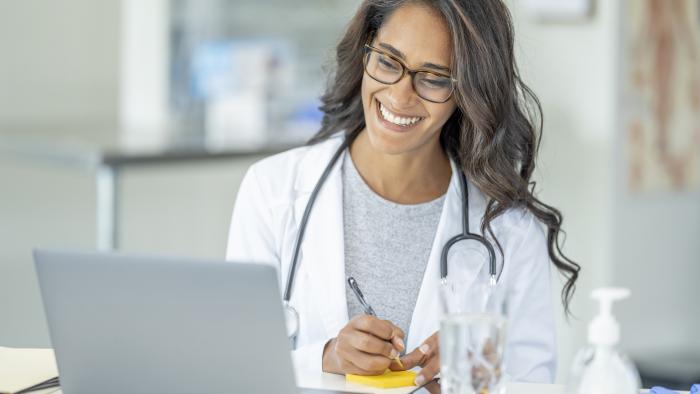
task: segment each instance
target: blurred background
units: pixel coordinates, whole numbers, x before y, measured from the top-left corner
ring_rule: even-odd
[[[223,259],[229,221],[239,183],[249,164],[267,155],[298,145],[319,128],[318,99],[332,65],[334,46],[360,1],[356,0],[64,0],[0,0],[0,346],[45,347],[50,344],[31,256],[32,247],[51,247],[132,251]],[[622,346],[638,364],[647,385],[658,383],[687,388],[687,382],[700,380],[700,7],[696,0],[508,0],[516,28],[516,49],[522,76],[538,95],[544,108],[544,135],[536,175],[538,196],[564,212],[565,252],[583,267],[572,309],[574,316],[566,320],[558,299],[562,280],[555,280],[552,296],[558,308],[559,369],[556,381],[565,382],[574,352],[586,342],[586,326],[598,308],[588,297],[593,288],[605,285],[629,286],[633,296],[614,307],[622,326]]]

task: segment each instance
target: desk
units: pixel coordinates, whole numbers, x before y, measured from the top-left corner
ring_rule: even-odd
[[[413,388],[393,389],[387,389],[383,390],[377,389],[369,389],[365,387],[345,383],[345,379],[341,376],[323,373],[322,376],[312,377],[308,377],[308,382],[299,381],[304,387],[343,390],[352,392],[363,393],[396,394],[405,394],[410,392]],[[506,386],[506,394],[564,394],[564,385],[544,384],[516,383],[511,383]],[[32,394],[62,394],[61,389],[47,389],[45,390],[33,392]],[[642,390],[641,393],[648,393],[648,390]],[[682,391],[678,394],[689,393],[686,391]]]
[[[291,142],[257,147],[227,146],[211,146],[201,139],[144,140],[139,144],[117,140],[119,133],[67,133],[63,132],[49,133],[44,132],[38,133],[27,132],[15,134],[0,133],[0,154],[9,155],[22,159],[86,171],[95,175],[96,197],[97,249],[104,251],[113,250],[119,248],[119,175],[125,167],[141,167],[190,162],[232,159],[271,155],[303,144]]]
[[[303,387],[326,389],[331,389],[361,393],[403,394],[409,393],[414,387],[380,390],[382,389],[371,388],[353,383],[346,382],[344,376],[325,373],[320,374],[308,373],[297,371],[296,378],[299,385]],[[564,386],[560,385],[541,384],[511,383],[506,386],[506,394],[564,394]]]
[[[385,390],[369,388],[356,384],[346,382],[344,377],[339,375],[324,373],[319,375],[314,373],[306,373],[297,371],[296,376],[298,384],[303,387],[313,388],[343,390],[351,392],[364,393],[399,394],[405,394],[410,392],[414,388],[385,389]],[[553,384],[517,383],[510,383],[506,385],[506,394],[565,394],[565,386]],[[686,391],[679,391],[678,394],[689,393]],[[640,393],[648,393],[648,390],[641,390]]]

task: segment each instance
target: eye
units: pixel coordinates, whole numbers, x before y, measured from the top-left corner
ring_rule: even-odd
[[[447,78],[434,77],[425,77],[420,79],[420,84],[427,88],[436,89],[441,89],[450,88],[451,80]]]
[[[378,62],[381,68],[387,70],[392,71],[396,71],[400,70],[400,65],[396,62],[394,61],[390,58],[384,55],[379,55],[378,60]]]

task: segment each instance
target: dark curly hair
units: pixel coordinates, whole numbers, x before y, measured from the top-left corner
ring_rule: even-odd
[[[482,234],[488,233],[495,240],[502,255],[501,246],[492,231],[491,222],[510,208],[523,206],[547,227],[548,254],[552,262],[567,279],[560,295],[567,315],[581,266],[562,254],[559,238],[563,216],[559,210],[540,201],[534,194],[534,184],[531,179],[542,134],[542,113],[539,101],[531,89],[521,80],[514,56],[514,32],[509,10],[501,0],[366,0],[360,6],[337,47],[335,71],[331,74],[326,92],[322,96],[320,109],[324,114],[320,131],[310,140],[309,145],[320,142],[341,131],[349,141],[353,141],[365,126],[361,94],[361,85],[364,71],[363,62],[363,46],[378,30],[391,13],[406,3],[419,3],[438,11],[444,20],[452,36],[452,76],[457,80],[454,94],[457,108],[442,128],[440,138],[443,148],[455,160],[466,175],[489,199],[481,227]]]

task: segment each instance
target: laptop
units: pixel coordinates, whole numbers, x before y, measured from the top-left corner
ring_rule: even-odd
[[[62,390],[65,394],[124,393],[291,393],[337,393],[333,391],[300,389],[296,386],[275,268],[270,265],[223,262],[112,253],[96,253],[38,250],[33,253],[51,339],[55,351]]]

